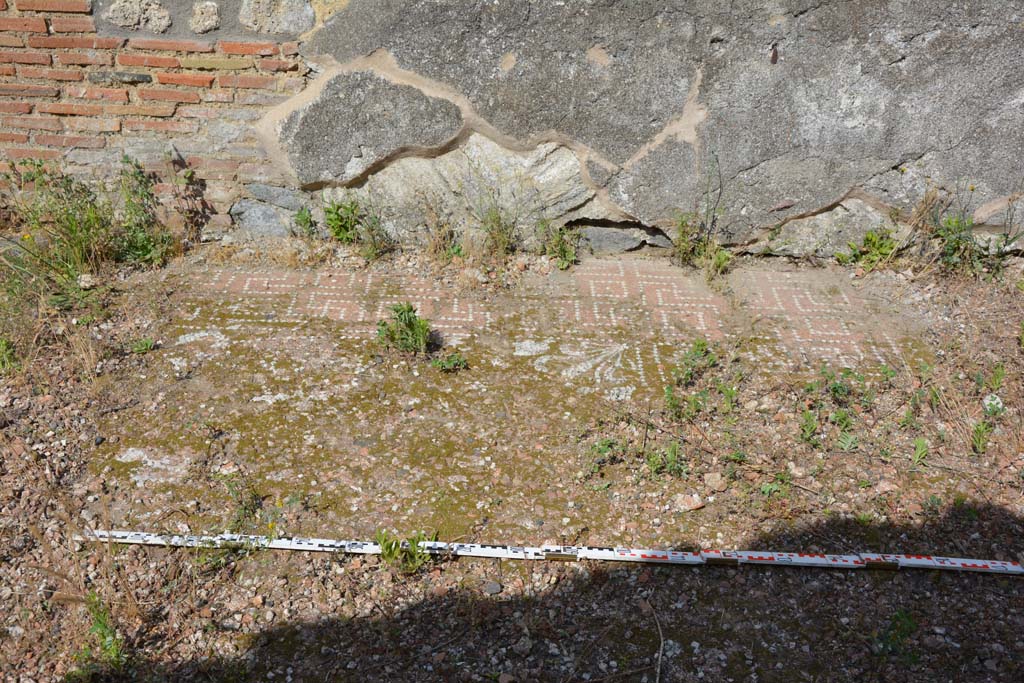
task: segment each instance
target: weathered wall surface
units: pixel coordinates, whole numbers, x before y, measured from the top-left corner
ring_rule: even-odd
[[[482,204],[495,203],[521,217],[603,226],[666,227],[722,175],[724,238],[740,244],[773,235],[777,252],[825,252],[888,215],[890,208],[908,209],[923,195],[927,183],[971,182],[979,218],[999,222],[1001,206],[1021,188],[1024,156],[1024,0],[951,3],[944,0],[790,0],[713,3],[702,0],[342,0],[312,4],[299,0],[89,0],[0,0],[0,41],[1,142],[8,160],[30,155],[63,156],[70,164],[97,165],[123,149],[150,162],[172,146],[206,175],[218,220],[266,233],[285,232],[293,208],[318,198],[305,195],[358,193],[381,208],[391,228],[414,233],[430,216],[469,225]]]

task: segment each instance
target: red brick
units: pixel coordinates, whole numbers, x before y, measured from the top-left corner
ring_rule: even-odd
[[[0,47],[24,47],[24,42],[21,38],[14,36],[4,34],[0,34]]]
[[[50,27],[53,32],[58,33],[91,33],[96,31],[94,20],[90,17],[79,17],[54,17],[50,18]]]
[[[28,52],[4,51],[0,53],[0,63],[11,63],[32,64],[49,65],[51,62],[49,54],[37,52]]]
[[[178,58],[172,57],[147,55],[127,54],[119,54],[117,57],[117,63],[126,66],[138,66],[162,68],[178,68],[180,65]]]
[[[16,66],[9,64],[2,64],[0,67],[0,76],[12,76],[16,75]]]
[[[32,103],[8,102],[0,102],[0,113],[7,113],[26,114],[31,112],[33,107]]]
[[[208,43],[197,41],[160,39],[149,39],[131,38],[128,43],[128,47],[133,49],[163,51],[188,52],[208,53],[213,51],[213,46]]]
[[[62,13],[89,13],[91,10],[91,4],[90,0],[16,0],[16,6],[19,11],[57,12]]]
[[[102,137],[71,136],[61,135],[43,135],[37,134],[34,138],[34,143],[46,146],[73,147],[80,148],[103,148],[106,144],[106,140]]]
[[[228,87],[258,89],[273,89],[277,83],[277,79],[272,76],[266,76],[244,75],[239,76],[229,75],[223,75],[218,77],[218,82],[221,87]]]
[[[299,51],[299,42],[286,42],[281,45],[281,54],[287,56],[291,56],[298,55]]]
[[[197,103],[201,101],[199,96],[196,92],[167,89],[149,89],[139,88],[138,93],[142,100],[173,102],[188,103]]]
[[[265,56],[276,55],[278,52],[278,47],[275,43],[257,42],[247,42],[221,41],[216,44],[218,49],[226,54],[245,55],[256,55]]]
[[[9,128],[39,130],[58,131],[62,130],[61,119],[54,117],[11,116],[13,117],[3,117],[0,122],[3,126]]]
[[[158,83],[165,84],[199,87],[207,88],[211,87],[215,77],[211,75],[191,73],[156,73],[155,76]]]
[[[0,142],[13,143],[24,143],[28,141],[28,135],[20,133],[0,133]]]
[[[70,86],[66,88],[65,93],[68,97],[91,100],[103,100],[113,102],[128,102],[128,94],[127,89],[78,86]]]
[[[56,150],[40,148],[26,149],[28,148],[10,148],[3,151],[7,158],[12,160],[33,159],[52,159],[59,158],[63,154],[60,150]]]
[[[298,63],[285,60],[275,59],[261,59],[258,63],[260,69],[267,71],[282,72],[296,70],[298,67]]]
[[[86,116],[99,115],[104,113],[104,107],[99,105],[95,105],[71,103],[45,103],[37,106],[37,111],[41,113],[46,113],[59,115],[80,116]]]
[[[45,19],[36,17],[0,17],[0,31],[21,32],[47,33],[47,27]]]
[[[110,65],[112,61],[110,53],[59,53],[54,55],[55,62],[62,65]]]
[[[0,83],[0,96],[48,97],[55,97],[59,95],[60,89],[48,86],[31,84]]]
[[[50,49],[57,48],[82,49],[117,49],[125,42],[120,38],[108,38],[84,36],[29,36],[28,41],[29,47]]]
[[[198,124],[194,121],[177,121],[137,119],[126,119],[123,123],[124,129],[130,131],[151,131],[174,132],[194,132],[198,130]]]
[[[73,130],[99,132],[116,132],[120,130],[121,126],[121,121],[117,119],[85,118],[76,118],[64,119],[65,130]]]
[[[21,67],[19,73],[22,78],[35,79],[40,79],[64,81],[81,81],[84,77],[83,72],[78,70],[64,70],[33,67]]]

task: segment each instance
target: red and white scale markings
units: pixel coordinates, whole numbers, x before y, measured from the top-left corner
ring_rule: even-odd
[[[751,565],[851,569],[923,569],[961,571],[1024,576],[1024,568],[1017,562],[944,557],[924,555],[862,553],[846,555],[755,551],[728,551],[706,550],[696,552],[581,546],[543,546],[537,547],[457,543],[427,541],[419,544],[425,551],[436,556],[561,561],[593,560],[693,566],[716,565]],[[377,555],[382,552],[377,542],[337,540],[312,538],[278,538],[233,534],[211,535],[172,535],[141,532],[96,530],[86,537],[76,537],[76,540],[171,547],[210,548],[254,548],[316,552]]]

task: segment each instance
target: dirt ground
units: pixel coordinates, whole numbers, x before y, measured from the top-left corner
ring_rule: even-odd
[[[421,531],[445,541],[843,552],[884,551],[1024,561],[1023,287],[1019,262],[1002,282],[962,281],[911,270],[868,273],[770,260],[748,260],[713,282],[651,254],[587,260],[563,274],[542,259],[522,259],[503,275],[456,267],[436,271],[411,253],[368,264],[342,258],[311,266],[246,250],[209,245],[161,270],[134,274],[106,294],[103,315],[67,322],[69,343],[48,349],[0,386],[0,540],[0,669],[9,681],[89,680],[846,681],[1019,681],[1024,677],[1024,582],[1006,577],[915,572],[650,568],[591,563],[535,564],[472,560],[432,563],[411,574],[372,558],[95,546],[72,540],[83,528],[249,533],[370,539],[382,528],[404,538]],[[470,368],[446,374],[423,358],[386,351],[376,342],[376,323],[405,300],[431,321],[447,351],[459,350]]]

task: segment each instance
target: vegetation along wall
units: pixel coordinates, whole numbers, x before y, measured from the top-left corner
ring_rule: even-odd
[[[717,2],[690,0],[0,0],[0,150],[7,165],[29,157],[60,161],[71,171],[104,174],[126,153],[160,176],[165,198],[186,178],[203,200],[202,224],[207,239],[233,229],[260,235],[287,234],[300,207],[319,213],[324,201],[354,194],[378,209],[389,231],[414,240],[438,220],[468,231],[490,206],[515,215],[519,221],[577,225],[599,249],[620,250],[646,243],[665,244],[681,211],[714,212],[720,240],[755,251],[829,255],[879,222],[903,222],[931,185],[961,188],[977,222],[999,225],[1024,176],[1024,1],[998,0],[953,3],[942,0],[797,0]]]

